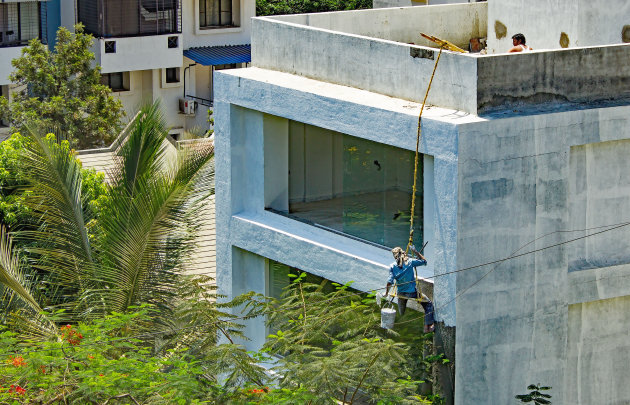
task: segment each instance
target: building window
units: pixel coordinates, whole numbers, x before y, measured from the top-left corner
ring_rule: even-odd
[[[168,48],[170,49],[174,48],[178,48],[178,37],[176,36],[172,36],[168,37]]]
[[[105,53],[116,53],[116,41],[105,41],[104,47],[105,45]]]
[[[115,72],[101,75],[101,83],[109,87],[114,92],[129,91],[129,72]]]
[[[316,127],[296,122],[289,121],[289,194],[288,215],[295,218],[335,232],[341,233],[390,248],[404,245],[408,242],[414,167],[414,152]],[[423,173],[421,156],[418,176],[419,186],[416,195],[414,230],[414,239],[420,246],[423,238]]]
[[[180,69],[178,68],[166,68],[165,71],[165,82],[168,83],[179,83],[180,81]]]
[[[237,27],[238,23],[235,18],[233,2],[237,2],[240,0],[199,0],[199,24],[201,28]]]
[[[99,38],[144,35],[156,35],[176,33],[181,33],[181,0],[77,0],[78,21],[85,26],[85,31]]]
[[[0,3],[0,47],[7,46],[16,46],[25,45],[32,39],[40,38],[43,42],[46,39],[41,36],[40,24],[41,20],[40,15],[46,10],[42,11],[43,6],[38,2],[27,2],[21,3]]]

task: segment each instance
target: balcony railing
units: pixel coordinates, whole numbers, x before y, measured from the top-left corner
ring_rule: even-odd
[[[40,39],[43,43],[47,43],[46,32],[46,2],[18,2],[16,3],[0,3],[0,47],[9,47],[26,45],[31,39]]]
[[[77,0],[78,22],[83,23],[87,32],[99,38],[156,35],[176,33],[181,33],[182,23],[181,0]]]

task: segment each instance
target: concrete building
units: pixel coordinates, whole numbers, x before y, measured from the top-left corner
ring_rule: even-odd
[[[22,0],[6,1],[2,0],[0,4],[0,95],[10,98],[15,90],[10,81],[9,76],[13,70],[11,63],[13,59],[20,56],[23,49],[31,39],[39,39],[47,43],[47,1]],[[0,121],[0,141],[8,134],[8,123]]]
[[[443,51],[422,121],[422,184],[416,242],[429,241],[426,253],[429,263],[420,276],[433,280],[439,338],[455,337],[455,347],[445,347],[455,366],[455,378],[441,383],[454,391],[456,404],[507,404],[534,382],[552,386],[553,404],[617,404],[630,402],[627,331],[630,327],[630,288],[622,281],[630,275],[629,225],[630,197],[628,182],[630,143],[630,46],[618,38],[602,38],[601,44],[521,53],[463,54]],[[392,258],[388,248],[405,244],[408,230],[411,170],[420,105],[439,52],[418,35],[423,31],[466,48],[471,38],[495,37],[494,20],[507,21],[497,10],[520,6],[520,0],[477,3],[254,18],[252,35],[253,68],[220,72],[215,85],[217,196],[217,275],[220,292],[232,297],[249,290],[274,295],[291,267],[366,291],[383,287]],[[248,346],[258,348],[267,336],[263,319],[247,321]],[[599,25],[608,24],[606,10],[597,17],[595,3],[588,17]],[[527,32],[530,15],[525,12],[520,27],[507,30]],[[615,1],[618,10],[627,10],[624,1]]]
[[[172,128],[172,134],[176,136],[186,131],[209,129],[208,110],[212,107],[214,70],[242,67],[251,59],[249,43],[251,23],[249,19],[255,15],[255,1],[249,0],[76,0],[76,7],[69,7],[75,0],[58,0],[62,11],[60,20],[84,24],[86,31],[96,37],[93,48],[97,63],[101,65],[103,80],[121,101],[129,116],[133,116],[139,105],[145,102],[161,101],[166,120]],[[183,99],[187,100],[193,109],[184,108]]]

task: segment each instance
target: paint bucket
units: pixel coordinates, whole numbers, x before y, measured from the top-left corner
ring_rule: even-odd
[[[386,308],[388,307],[384,307],[382,308],[381,309],[381,327],[385,329],[393,329],[395,321],[396,314],[396,310],[392,307]]]

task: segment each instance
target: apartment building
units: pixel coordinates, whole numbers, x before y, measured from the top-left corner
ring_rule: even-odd
[[[425,253],[430,264],[419,275],[432,282],[439,337],[447,343],[446,353],[455,366],[455,376],[442,382],[454,390],[456,404],[507,404],[534,382],[552,386],[553,403],[614,404],[630,402],[627,331],[630,326],[630,289],[623,280],[630,276],[628,161],[630,150],[630,45],[625,34],[630,11],[628,2],[574,1],[545,1],[547,11],[520,0],[491,0],[487,2],[254,18],[252,30],[252,68],[218,72],[215,83],[216,149],[217,279],[220,292],[231,297],[250,290],[274,296],[288,282],[287,273],[292,268],[366,291],[384,287],[392,258],[389,248],[407,243],[412,174],[419,109],[436,62],[440,60],[422,120],[420,183],[416,243],[429,242]],[[471,39],[488,37],[488,55],[442,51],[420,36],[420,31],[447,40],[466,50]],[[264,342],[267,332],[263,318],[247,321],[248,345],[254,350]],[[534,51],[508,55],[508,38],[523,31]],[[571,39],[566,50],[561,32]]]
[[[8,77],[13,70],[11,62],[14,58],[19,57],[23,49],[31,39],[40,39],[43,43],[47,42],[47,1],[19,0],[15,1],[0,1],[0,95],[10,98],[14,89]],[[8,123],[0,121],[0,140],[8,135]]]
[[[185,131],[203,131],[209,128],[208,111],[212,106],[213,96],[213,71],[241,67],[250,61],[250,18],[255,15],[255,0],[76,0],[75,8],[63,6],[64,0],[60,0],[62,4],[62,19],[83,23],[86,31],[95,37],[93,49],[96,59],[102,70],[102,82],[110,87],[122,103],[130,117],[142,102],[161,101],[165,117],[176,137]],[[74,18],[68,18],[68,13],[75,13]]]

